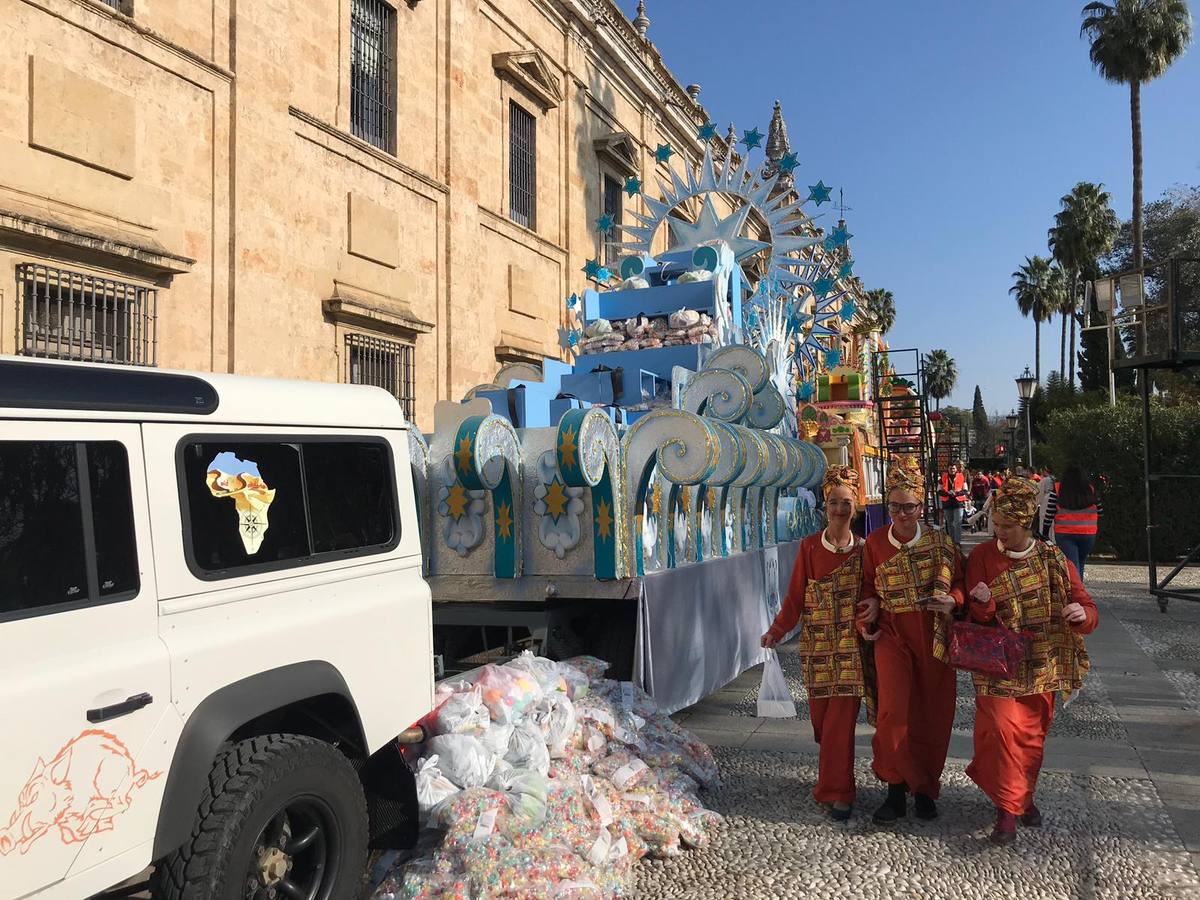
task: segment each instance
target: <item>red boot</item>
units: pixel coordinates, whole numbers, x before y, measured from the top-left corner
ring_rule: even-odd
[[[1000,845],[1007,845],[1013,843],[1016,839],[1016,826],[1017,818],[1015,814],[998,809],[996,821],[989,838],[992,843]]]
[[[1032,828],[1040,828],[1043,822],[1042,815],[1036,805],[1031,802],[1024,813],[1021,816],[1019,821],[1022,826]]]

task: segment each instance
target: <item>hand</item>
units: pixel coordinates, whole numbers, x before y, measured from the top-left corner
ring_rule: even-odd
[[[1080,625],[1087,621],[1087,611],[1080,603],[1070,603],[1063,607],[1062,612],[1063,618],[1071,625]]]
[[[989,586],[983,582],[979,582],[970,592],[971,598],[977,602],[985,604],[990,601],[992,593]]]
[[[769,631],[761,636],[760,645],[764,648],[770,649],[775,647],[780,641]]]
[[[943,615],[947,615],[953,612],[956,608],[957,604],[953,597],[943,594],[935,594],[928,602],[924,608],[930,611]]]
[[[883,632],[877,628],[874,631],[860,630],[860,634],[864,640],[872,643],[879,640],[882,636]]]
[[[857,613],[856,620],[861,623],[870,624],[877,622],[879,611],[879,599],[875,597],[870,597],[859,601],[857,605]]]

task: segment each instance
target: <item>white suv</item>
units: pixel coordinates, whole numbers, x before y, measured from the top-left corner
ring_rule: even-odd
[[[421,550],[406,423],[394,398],[376,388],[2,358],[0,362],[0,869],[0,898],[84,898],[155,865],[155,897],[218,900],[259,897],[341,900],[357,895],[368,846],[398,846],[411,836],[414,793],[395,738],[431,708],[433,689],[430,592],[421,575]]]

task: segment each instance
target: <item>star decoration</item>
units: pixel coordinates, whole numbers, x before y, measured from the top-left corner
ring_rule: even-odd
[[[611,271],[606,267],[601,267],[595,276],[597,281],[602,282],[607,282],[612,276]]]
[[[606,213],[595,219],[595,227],[598,232],[606,232],[612,229],[615,220],[613,215]]]
[[[510,508],[507,503],[501,503],[497,511],[496,521],[497,535],[498,539],[508,541],[511,537],[513,521]]]
[[[825,238],[823,245],[825,250],[830,251],[836,250],[839,245],[835,239],[831,236]]]
[[[642,186],[642,182],[636,176],[630,176],[625,179],[624,190],[628,197],[632,198],[641,192]]]
[[[832,188],[824,185],[822,180],[815,185],[809,185],[810,195],[808,199],[818,205],[830,201]]]
[[[812,289],[815,295],[819,298],[824,296],[834,289],[835,283],[834,279],[827,276],[818,279],[812,283]]]
[[[848,277],[852,274],[854,262],[854,259],[847,259],[840,267],[838,271],[839,277],[844,278]]]
[[[465,437],[459,442],[459,447],[455,454],[457,458],[458,467],[462,472],[466,473],[470,471],[471,452],[471,441],[470,437]]]
[[[582,335],[578,329],[573,329],[568,333],[567,340],[568,346],[573,349],[579,344]]]
[[[578,329],[558,328],[558,344],[561,349],[565,351],[574,351],[580,339]]]
[[[456,521],[460,520],[464,514],[468,501],[466,491],[462,484],[456,481],[451,487],[446,502],[449,509],[450,516]]]
[[[568,502],[564,484],[555,477],[547,487],[547,492],[543,500],[546,507],[546,515],[550,516],[553,522],[557,524],[558,520],[565,513]]]
[[[586,263],[582,270],[589,279],[596,279],[602,267],[597,259],[589,259]]]
[[[654,156],[655,154],[656,162],[667,163],[671,157],[675,152],[670,143],[657,145]]]
[[[746,146],[747,150],[751,150],[761,146],[763,136],[756,127],[752,130],[743,132],[743,139],[739,142]]]
[[[843,246],[848,243],[849,239],[853,237],[843,225],[839,224],[833,231],[830,236],[835,242],[836,246]]]
[[[598,535],[602,541],[607,541],[611,534],[611,529],[614,522],[608,503],[605,499],[601,499],[597,505],[597,511],[595,519],[596,530]]]
[[[572,293],[565,301],[567,309],[573,310],[578,306],[579,299],[576,293]]]
[[[826,352],[825,357],[826,364],[831,367],[836,367],[841,362],[841,351],[836,349],[831,349]]]
[[[846,321],[850,321],[854,316],[857,310],[857,304],[852,300],[846,300],[841,307],[841,317]]]
[[[698,138],[705,142],[713,140],[717,134],[717,127],[714,122],[709,121],[698,128]]]
[[[793,172],[799,165],[797,153],[789,152],[784,154],[777,164],[780,172],[786,174]]]
[[[560,463],[564,469],[571,469],[575,467],[576,463],[575,457],[577,453],[576,434],[572,427],[568,427],[562,433],[558,448],[558,452]]]
[[[798,389],[798,396],[803,400],[807,400],[814,392],[813,386],[808,382],[803,382]]]
[[[769,244],[741,236],[742,231],[751,208],[750,204],[745,204],[723,219],[719,219],[710,193],[706,193],[703,204],[694,224],[674,216],[667,217],[670,230],[677,242],[676,250],[693,249],[708,241],[721,240],[729,245],[737,262],[770,246]]]

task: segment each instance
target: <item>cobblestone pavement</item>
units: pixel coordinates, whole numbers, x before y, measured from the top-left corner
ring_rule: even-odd
[[[797,701],[797,719],[765,720],[754,717],[759,668],[676,717],[714,747],[725,781],[707,799],[726,818],[709,849],[639,867],[639,896],[647,898],[989,898],[1094,898],[1100,900],[1200,898],[1200,605],[1174,600],[1164,616],[1146,592],[1144,567],[1089,566],[1087,583],[1101,608],[1101,626],[1087,642],[1094,665],[1084,690],[1055,717],[1038,794],[1047,824],[1040,830],[1022,830],[1014,847],[997,849],[985,841],[993,816],[990,803],[963,772],[971,754],[973,691],[963,678],[938,820],[928,823],[911,818],[894,830],[872,827],[869,816],[882,794],[869,768],[871,728],[861,720],[857,730],[859,804],[850,823],[838,825],[811,799],[817,757],[794,644],[781,649],[781,660]]]

